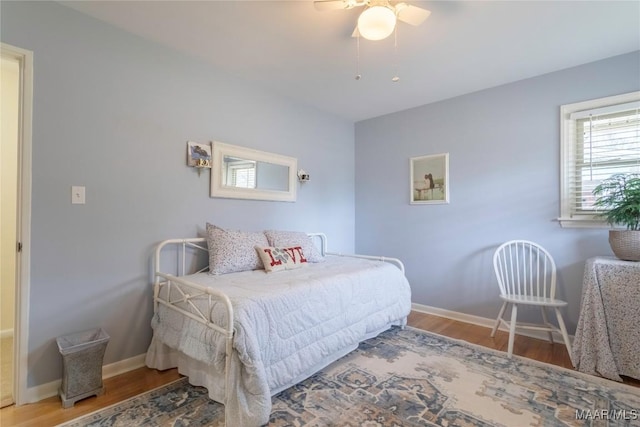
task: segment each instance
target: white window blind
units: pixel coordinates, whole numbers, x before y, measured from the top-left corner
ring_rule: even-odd
[[[563,106],[562,110],[563,120],[563,156],[562,210],[560,220],[563,226],[601,225],[605,223],[598,219],[593,204],[595,200],[592,191],[601,181],[617,173],[640,173],[640,100],[640,92]]]
[[[228,166],[228,171],[229,175],[228,180],[231,186],[242,188],[256,188],[256,166],[255,162],[236,162],[238,163],[233,163]]]

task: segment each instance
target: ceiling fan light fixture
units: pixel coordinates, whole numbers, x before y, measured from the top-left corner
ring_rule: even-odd
[[[385,6],[371,6],[362,12],[358,19],[357,29],[361,36],[369,40],[381,40],[387,37],[393,33],[396,23],[396,16],[393,10]]]

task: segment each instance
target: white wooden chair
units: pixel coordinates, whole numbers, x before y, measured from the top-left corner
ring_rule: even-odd
[[[502,322],[509,328],[508,357],[512,357],[515,332],[516,328],[525,329],[547,331],[550,342],[553,343],[553,331],[560,332],[562,336],[570,358],[572,358],[571,343],[559,308],[569,305],[564,301],[555,299],[556,285],[556,265],[550,254],[542,247],[534,242],[523,240],[512,240],[501,245],[495,252],[493,258],[494,268],[500,290],[500,297],[503,303],[490,336],[494,337],[497,329]],[[537,306],[541,308],[544,325],[517,324],[518,305]],[[556,314],[559,328],[548,322],[546,307],[554,308]],[[511,321],[506,321],[503,316],[508,305],[511,305]]]

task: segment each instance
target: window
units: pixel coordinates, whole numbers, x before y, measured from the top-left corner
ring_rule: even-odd
[[[616,173],[634,172],[640,174],[640,92],[631,93],[561,106],[561,142],[562,146],[561,165],[562,172],[561,195],[561,216],[559,220],[563,227],[597,227],[604,226],[605,222],[595,217],[593,190],[602,180]]]
[[[256,188],[256,161],[238,160],[236,161],[228,162],[227,173],[228,175],[226,181],[227,185],[234,187],[245,188]]]

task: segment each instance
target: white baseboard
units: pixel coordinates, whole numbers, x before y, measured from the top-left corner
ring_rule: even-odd
[[[104,379],[113,377],[132,370],[140,368],[145,366],[145,361],[146,353],[143,353],[136,356],[117,362],[107,365],[103,366],[103,377]]]
[[[103,379],[105,379],[145,366],[145,353],[120,361],[108,365],[104,365],[102,370],[103,374]],[[27,388],[25,403],[34,403],[46,398],[58,395],[58,391],[61,385],[61,379],[29,388]]]
[[[489,329],[493,328],[495,320],[487,318],[448,310],[416,303],[412,303],[412,310],[423,313],[430,314],[454,320],[489,328]],[[548,341],[548,334],[542,331],[518,330],[517,334]],[[554,332],[553,334],[554,342],[564,345],[564,341],[561,334]],[[498,329],[508,332],[508,330],[502,324]],[[570,334],[569,339],[572,344],[573,341],[573,336]]]
[[[14,329],[3,329],[5,330],[0,330],[0,339],[5,338],[10,338],[14,336]]]

